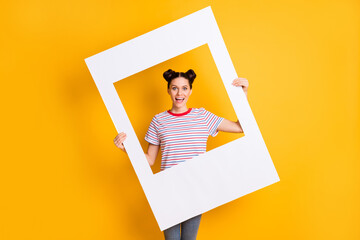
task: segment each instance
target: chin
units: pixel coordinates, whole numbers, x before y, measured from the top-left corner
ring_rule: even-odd
[[[176,103],[173,105],[179,108],[183,106],[184,105]]]

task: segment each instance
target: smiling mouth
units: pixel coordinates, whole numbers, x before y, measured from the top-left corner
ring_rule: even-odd
[[[175,98],[176,102],[178,103],[182,103],[183,102],[185,98]]]

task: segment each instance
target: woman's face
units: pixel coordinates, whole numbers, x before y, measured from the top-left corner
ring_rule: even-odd
[[[181,77],[177,77],[171,81],[170,85],[168,89],[168,92],[173,102],[173,106],[180,108],[186,106],[187,101],[192,92],[190,88],[189,81],[185,78]]]

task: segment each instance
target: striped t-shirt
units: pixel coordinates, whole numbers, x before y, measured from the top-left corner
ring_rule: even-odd
[[[209,135],[215,137],[218,133],[217,129],[223,118],[217,116],[203,108],[189,108],[187,112],[177,114],[167,111],[158,114],[153,117],[148,130],[145,136],[145,140],[154,145],[161,145],[162,159],[161,166],[161,170],[166,169],[206,152],[206,144]]]

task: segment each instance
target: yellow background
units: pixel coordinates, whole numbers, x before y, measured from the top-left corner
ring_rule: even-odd
[[[0,239],[163,239],[127,156],[114,146],[112,140],[116,134],[115,129],[84,61],[88,57],[206,7],[211,6],[238,75],[249,80],[249,102],[281,180],[277,183],[204,214],[200,226],[198,239],[360,239],[360,204],[360,151],[360,86],[359,82],[360,2],[354,1],[133,1],[8,1],[1,4],[1,103],[1,158]],[[210,64],[209,74],[218,80],[206,47],[189,52],[195,57],[186,57],[198,64]],[[194,97],[200,99],[204,97],[199,74],[194,84]],[[200,102],[207,106],[215,106],[215,98]],[[183,60],[176,60],[181,71],[187,70]],[[229,104],[223,113],[233,119]],[[159,76],[158,81],[166,92],[165,81]],[[223,141],[234,136],[223,136]]]

